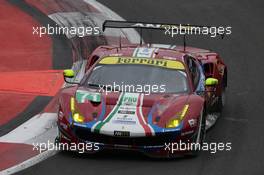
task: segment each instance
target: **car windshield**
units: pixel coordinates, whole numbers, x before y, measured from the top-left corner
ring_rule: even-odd
[[[83,85],[87,87],[103,87],[108,90],[115,91],[135,92],[150,93],[181,93],[188,92],[188,85],[185,71],[175,69],[171,69],[160,67],[153,66],[149,65],[127,64],[98,64],[92,71],[88,78],[84,81]]]

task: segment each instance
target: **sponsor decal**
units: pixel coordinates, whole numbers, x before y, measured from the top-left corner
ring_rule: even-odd
[[[126,131],[114,131],[114,136],[121,137],[129,137],[130,136],[130,132]]]
[[[188,135],[194,133],[194,130],[189,130],[191,131],[188,131],[181,133],[181,137],[182,136]]]
[[[159,59],[142,58],[130,57],[106,57],[99,62],[101,64],[134,64],[149,65],[153,66],[162,67],[170,69],[173,69],[184,70],[184,66],[182,62],[173,60]]]
[[[115,124],[129,125],[133,125],[137,124],[136,121],[131,121],[127,120],[129,121],[123,120],[113,120],[112,123]]]
[[[190,126],[191,127],[195,127],[197,123],[197,120],[195,119],[191,119],[189,120],[188,121],[188,122]]]
[[[133,64],[131,63],[138,64],[144,64],[153,65],[165,67],[167,66],[167,61],[165,60],[150,59],[146,58],[131,58],[119,57],[117,61],[117,63],[123,64],[127,63],[128,64]]]
[[[144,95],[137,93],[122,93],[119,98],[119,99],[117,103],[110,113],[103,121],[99,122],[93,126],[92,131],[95,132],[108,135],[120,135],[120,133],[116,132],[116,133],[113,131],[125,131],[130,133],[129,135],[133,137],[134,136],[140,136],[151,135],[152,131],[149,125],[145,121],[141,110],[143,102],[143,97]]]
[[[141,57],[150,58],[152,57],[155,50],[155,48],[149,48],[145,47],[145,48],[143,47],[141,48],[136,48],[133,54],[133,57]]]
[[[131,111],[123,110],[119,110],[118,113],[121,114],[135,114],[135,111]]]
[[[125,105],[130,106],[136,106],[137,102],[137,97],[130,97],[128,96],[124,98],[122,103]]]
[[[134,115],[120,115],[122,116],[117,116],[114,120],[113,118],[113,123],[127,124],[131,125],[129,124],[136,124],[137,123],[135,119]]]
[[[100,102],[101,100],[101,94],[96,92],[90,92],[81,90],[77,90],[76,93],[76,99],[78,103],[84,103],[89,101],[96,102]]]

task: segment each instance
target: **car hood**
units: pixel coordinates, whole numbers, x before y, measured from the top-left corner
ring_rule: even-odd
[[[186,104],[190,104],[190,99],[193,95],[185,94],[152,94],[148,95],[141,93],[128,93],[120,92],[100,93],[93,89],[77,88],[74,95],[75,101],[75,108],[81,115],[85,117],[85,123],[74,123],[76,126],[89,128],[93,132],[108,135],[114,135],[120,132],[129,133],[129,136],[149,136],[157,134],[159,132],[164,132],[166,128],[166,125],[172,117],[176,117]]]

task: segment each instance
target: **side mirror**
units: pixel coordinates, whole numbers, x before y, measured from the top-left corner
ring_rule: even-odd
[[[218,80],[214,78],[207,78],[205,82],[205,86],[214,86],[218,84]]]
[[[75,82],[73,81],[75,80],[71,79],[75,77],[75,72],[71,69],[67,69],[63,71],[64,80],[66,83],[73,84],[79,84],[79,82]],[[69,77],[70,80],[68,80]]]
[[[64,78],[73,78],[75,75],[74,71],[70,69],[67,69],[63,71],[63,74]]]

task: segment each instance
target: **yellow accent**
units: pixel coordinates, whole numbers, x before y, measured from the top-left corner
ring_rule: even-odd
[[[84,117],[79,114],[80,113],[76,113],[73,115],[73,119],[75,122],[82,123],[84,122]]]
[[[70,102],[70,108],[72,113],[76,112],[75,111],[75,101],[74,97],[71,97]]]
[[[67,69],[63,71],[63,74],[65,78],[73,78],[75,75],[74,71],[70,69]]]
[[[207,78],[205,82],[205,85],[208,86],[213,86],[218,84],[218,80],[214,78]]]
[[[179,119],[173,119],[169,121],[166,127],[167,128],[173,128],[177,127],[180,123]]]
[[[73,116],[72,117],[74,121],[79,123],[83,123],[85,118],[79,113],[76,111],[75,105],[75,101],[74,97],[71,97],[70,102],[70,109]]]
[[[182,110],[177,117],[178,118],[173,118],[169,120],[170,121],[166,124],[166,128],[176,128],[178,125],[179,127],[179,125],[185,116],[188,110],[189,106],[189,103],[188,105],[184,105],[183,109]]]
[[[185,116],[188,110],[189,106],[190,105],[185,105],[182,111],[181,110],[180,119],[181,121]]]
[[[161,59],[151,58],[153,59],[145,58],[127,57],[105,57],[98,63],[103,64],[137,64],[150,65],[154,66],[167,68],[172,69],[176,69],[183,70],[185,69],[183,63],[179,61],[173,60]]]

